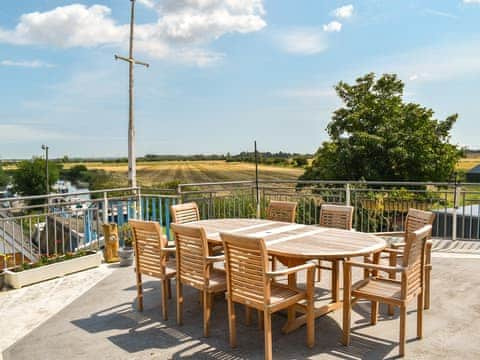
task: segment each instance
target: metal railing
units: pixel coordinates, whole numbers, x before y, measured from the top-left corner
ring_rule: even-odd
[[[318,224],[321,204],[327,203],[354,205],[354,226],[356,230],[365,232],[396,231],[403,230],[406,215],[409,208],[414,208],[434,211],[436,218],[433,228],[433,236],[447,239],[480,240],[480,185],[471,183],[414,182],[344,181],[301,181],[279,180],[275,181],[259,181],[260,216],[264,216],[266,208],[270,200],[281,200],[296,201],[298,205],[296,222],[307,224]],[[199,205],[202,218],[256,217],[256,190],[254,181],[242,181],[238,182],[180,184],[177,191],[183,201],[196,201]]]
[[[178,201],[178,197],[174,195],[156,194],[152,193],[142,194],[140,188],[120,188],[95,191],[88,191],[65,194],[60,194],[6,198],[0,199],[0,269],[14,268],[26,263],[36,263],[43,258],[56,257],[85,250],[97,250],[103,246],[104,242],[102,224],[107,223],[116,223],[120,228],[132,218],[137,218],[157,221],[164,227],[167,237],[170,237],[169,230],[170,218],[169,207]],[[123,244],[124,240],[120,230],[120,243]]]
[[[354,228],[360,232],[402,231],[406,214],[410,207],[433,211],[437,216],[432,230],[435,237],[447,239],[480,240],[480,185],[474,184],[403,182],[286,181],[272,181],[259,181],[258,188],[259,215],[257,212],[257,190],[255,181],[245,181],[181,184],[176,190],[129,188],[124,188],[79,192],[72,194],[60,194],[0,199],[0,269],[14,268],[24,263],[35,263],[43,257],[57,256],[84,250],[96,250],[103,246],[103,235],[102,224],[114,222],[121,226],[133,218],[155,221],[160,223],[166,236],[170,239],[170,206],[182,202],[194,201],[198,204],[202,219],[243,217],[247,218],[264,217],[270,200],[285,200],[298,202],[296,222],[306,224],[318,224],[321,205],[325,203],[346,204],[354,206]]]

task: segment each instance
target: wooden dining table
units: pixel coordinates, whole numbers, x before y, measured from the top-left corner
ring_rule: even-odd
[[[208,242],[215,246],[222,243],[220,236],[220,232],[229,232],[249,236],[264,238],[268,253],[273,256],[286,266],[290,267],[299,265],[313,259],[339,261],[358,256],[368,256],[372,254],[377,254],[387,246],[385,240],[372,234],[317,226],[257,219],[249,219],[238,218],[234,219],[213,219],[196,221],[185,224],[194,227],[203,227],[207,234]],[[343,303],[339,296],[339,279],[338,272],[333,271],[333,277],[332,302],[328,304],[315,308],[315,317],[322,316],[341,307]],[[306,320],[305,312],[307,307],[298,305],[288,311],[288,320],[282,330],[286,333],[290,332],[305,324]],[[297,281],[295,275],[289,275],[288,280],[289,285],[296,286]],[[297,312],[304,313],[297,318]]]

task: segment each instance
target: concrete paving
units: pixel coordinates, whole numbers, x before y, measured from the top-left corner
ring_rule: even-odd
[[[242,306],[237,307],[238,348],[232,350],[228,344],[228,328],[226,320],[226,304],[222,297],[216,298],[211,324],[211,336],[207,338],[202,337],[202,315],[197,292],[185,288],[185,299],[184,326],[177,326],[175,319],[175,296],[169,303],[169,321],[161,320],[159,283],[154,279],[147,279],[145,286],[145,310],[142,314],[135,310],[135,278],[132,268],[117,268],[112,273],[57,314],[3,352],[4,359],[87,359],[91,358],[112,359],[173,359],[182,358],[205,359],[263,359],[263,331],[259,330],[255,322],[250,326],[245,325]],[[480,359],[480,260],[473,258],[433,258],[432,308],[424,313],[424,337],[421,341],[415,338],[416,322],[415,303],[409,310],[407,321],[407,358],[418,359],[456,358]],[[352,345],[346,348],[340,344],[341,332],[341,310],[316,320],[316,346],[311,350],[305,346],[306,332],[304,327],[288,335],[281,334],[280,329],[285,320],[284,314],[273,315],[273,353],[275,359],[362,359],[394,358],[398,355],[399,315],[389,318],[382,306],[379,323],[375,326],[369,326],[369,303],[363,302],[355,306],[352,321]],[[328,285],[327,271],[317,290],[320,295]],[[10,325],[2,322],[2,336]]]
[[[0,292],[0,308],[1,320],[0,353],[11,345],[47,320],[78,298],[88,290],[113,272],[113,268],[106,264],[97,268],[44,282],[16,290]]]

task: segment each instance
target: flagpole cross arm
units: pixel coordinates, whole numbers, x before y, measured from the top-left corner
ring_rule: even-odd
[[[142,65],[148,68],[149,68],[150,65],[148,63],[140,61],[134,59],[121,56],[117,55],[114,55],[116,61],[117,60],[121,60],[134,64]]]

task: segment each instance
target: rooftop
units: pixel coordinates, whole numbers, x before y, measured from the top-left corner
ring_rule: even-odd
[[[183,326],[177,326],[175,318],[175,297],[169,301],[169,321],[161,320],[159,283],[155,278],[145,280],[145,310],[140,314],[135,308],[136,289],[133,268],[120,268],[115,265],[103,265],[98,268],[25,288],[0,294],[0,306],[4,323],[11,324],[11,330],[0,343],[6,349],[3,353],[4,359],[28,359],[40,356],[50,359],[81,359],[99,357],[106,359],[167,359],[174,358],[217,359],[259,359],[263,357],[263,331],[258,329],[256,321],[250,326],[245,325],[242,310],[237,313],[238,348],[229,348],[225,299],[216,297],[211,323],[211,334],[209,338],[202,337],[201,315],[198,294],[185,286],[185,313]],[[432,292],[431,309],[424,312],[424,339],[415,340],[416,315],[413,306],[407,315],[407,357],[429,359],[453,357],[467,359],[480,358],[480,308],[478,304],[478,291],[471,291],[480,287],[480,244],[476,242],[455,242],[445,240],[436,242],[433,255]],[[342,311],[337,311],[316,320],[315,348],[309,350],[305,345],[306,331],[304,327],[287,335],[282,334],[280,329],[286,318],[281,314],[273,315],[273,354],[276,359],[306,358],[313,359],[372,359],[396,357],[399,327],[398,312],[392,319],[387,315],[385,307],[380,306],[380,319],[376,326],[369,326],[370,303],[360,302],[354,307],[352,342],[348,348],[340,345]],[[320,299],[329,285],[328,272],[324,279],[315,286]]]

